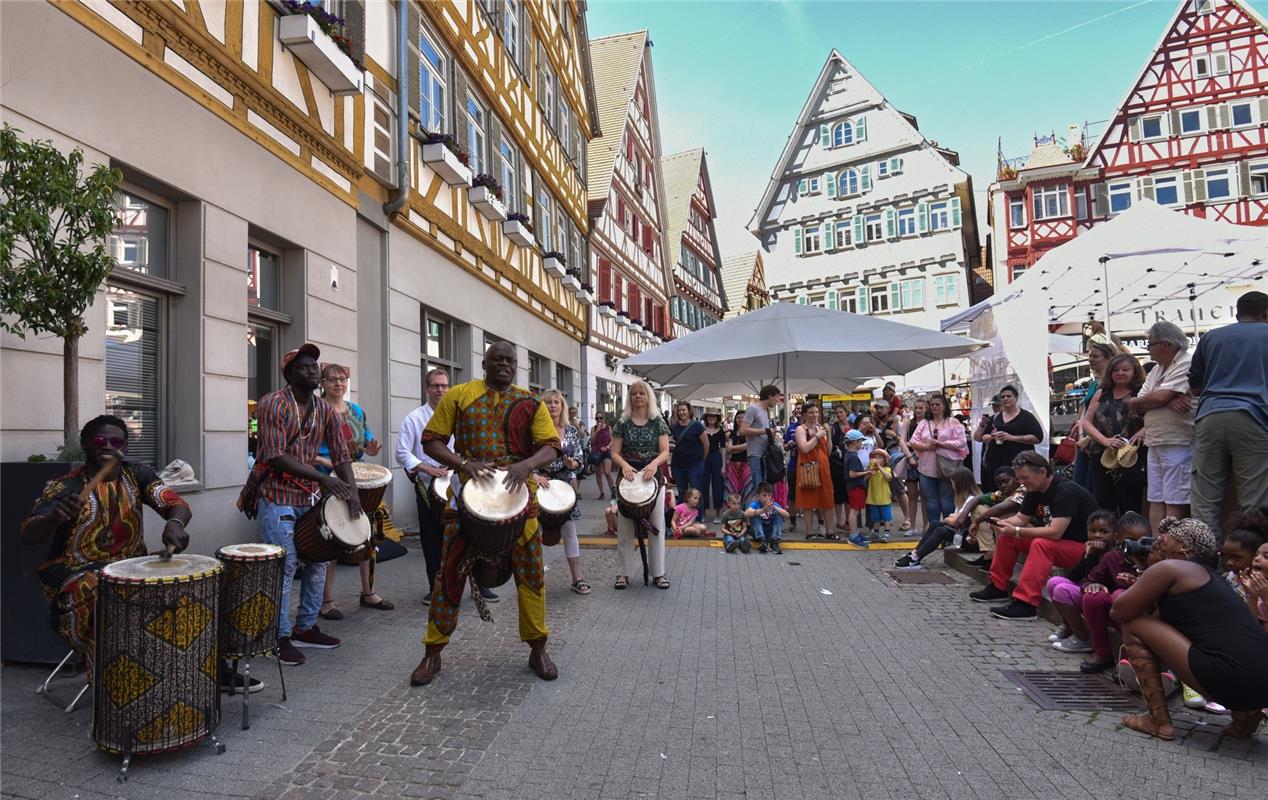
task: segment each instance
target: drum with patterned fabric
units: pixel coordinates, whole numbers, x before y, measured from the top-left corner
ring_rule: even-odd
[[[212,734],[220,719],[218,683],[218,606],[222,564],[214,558],[195,555],[178,555],[166,561],[157,556],[145,556],[108,564],[101,570],[98,587],[93,738],[99,749],[124,755],[163,752],[193,745]]]
[[[280,602],[286,550],[279,546],[261,543],[243,543],[223,547],[215,553],[225,569],[221,583],[220,606],[220,642],[221,656],[228,659],[248,658],[273,652],[277,645]]]

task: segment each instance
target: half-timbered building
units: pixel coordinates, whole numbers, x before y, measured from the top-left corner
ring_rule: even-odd
[[[767,289],[761,251],[756,250],[745,253],[737,254],[724,257],[721,269],[721,274],[726,307],[724,318],[729,319],[751,311],[766,307],[771,300]]]
[[[662,163],[666,193],[669,260],[674,263],[674,283],[670,309],[675,337],[715,324],[723,318],[726,306],[720,273],[721,261],[715,228],[716,214],[705,151],[702,147],[665,157]]]
[[[665,190],[661,168],[661,148],[650,38],[645,30],[590,40],[590,51],[601,134],[589,143],[588,183],[591,271],[596,277],[597,303],[591,311],[590,332],[585,348],[587,398],[593,398],[594,408],[615,416],[624,406],[627,387],[636,377],[624,371],[617,362],[672,336],[667,311],[672,285],[665,235]]]
[[[832,50],[807,98],[748,227],[760,242],[772,300],[813,304],[860,314],[881,315],[911,324],[937,329],[941,318],[967,306],[969,275],[980,258],[971,179],[959,166],[958,154],[923,136],[913,115],[900,111],[839,52]],[[935,367],[908,377],[909,385],[942,383],[941,372]],[[947,380],[958,380],[962,371],[957,363],[947,373]]]
[[[233,504],[252,457],[253,401],[280,385],[279,355],[307,340],[319,344],[324,360],[352,367],[351,397],[362,405],[378,438],[389,442],[404,415],[422,401],[424,370],[443,366],[454,383],[479,375],[482,352],[491,340],[512,340],[519,350],[522,383],[579,397],[586,318],[586,146],[596,129],[583,2],[536,0],[346,0],[317,4],[346,21],[333,24],[316,10],[274,0],[101,2],[2,3],[3,122],[124,173],[111,247],[118,263],[88,314],[80,362],[81,417],[111,412],[127,420],[134,442],[129,454],[158,467],[178,458],[193,466],[197,482],[181,487],[201,523],[200,550],[254,534]],[[4,336],[0,356],[3,372],[25,378],[3,382],[0,453],[6,461],[55,450],[60,441],[60,404],[47,402],[60,385],[60,342]],[[395,509],[406,526],[414,518],[410,483],[394,481]],[[377,459],[394,467],[390,446]]]

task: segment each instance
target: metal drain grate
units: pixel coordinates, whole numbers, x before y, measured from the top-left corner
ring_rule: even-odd
[[[1072,672],[1000,670],[1003,674],[1025,692],[1043,710],[1087,710],[1134,711],[1143,708],[1142,698],[1125,691],[1109,680],[1099,675]]]
[[[896,583],[907,585],[953,585],[957,582],[949,575],[943,572],[930,570],[915,570],[911,571],[891,571],[887,573]]]

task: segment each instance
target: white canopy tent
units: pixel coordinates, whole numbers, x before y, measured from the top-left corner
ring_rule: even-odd
[[[792,303],[778,303],[694,332],[626,359],[623,364],[635,373],[670,390],[677,397],[685,399],[758,392],[763,384],[777,384],[787,392],[850,392],[867,379],[878,376],[902,375],[940,359],[962,356],[986,345],[966,338],[888,320]]]

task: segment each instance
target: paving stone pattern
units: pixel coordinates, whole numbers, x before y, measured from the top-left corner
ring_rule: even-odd
[[[379,568],[381,591],[399,606],[389,614],[355,607],[355,570],[340,568],[340,597],[347,619],[321,625],[346,642],[337,652],[309,651],[309,664],[286,671],[290,700],[281,705],[272,662],[258,661],[254,673],[271,684],[253,698],[251,731],[239,731],[238,703],[227,699],[219,733],[229,752],[217,757],[206,747],[134,760],[130,783],[115,784],[116,760],[92,749],[90,709],[67,716],[30,692],[45,671],[23,666],[2,669],[0,796],[17,798],[188,797],[323,798],[727,798],[1137,798],[1149,800],[1260,796],[1268,778],[1268,732],[1249,742],[1221,741],[1211,730],[1224,720],[1188,711],[1176,714],[1183,740],[1166,744],[1117,728],[1117,714],[1041,711],[1000,673],[1000,669],[1073,669],[1078,661],[1045,646],[1049,624],[1000,622],[965,597],[973,582],[954,572],[955,585],[898,586],[888,574],[894,553],[788,551],[787,555],[727,555],[714,548],[672,548],[668,560],[673,589],[613,591],[614,551],[586,549],[582,557],[596,590],[589,598],[572,594],[561,550],[552,548],[547,576],[552,651],[561,679],[542,683],[526,668],[527,648],[517,640],[514,592],[505,587],[492,624],[482,624],[468,600],[440,674],[430,687],[408,688],[407,676],[419,657],[425,608],[418,603],[423,563],[416,550]]]

